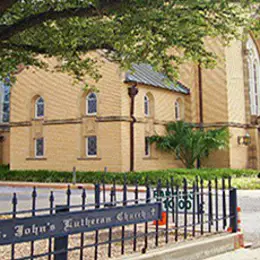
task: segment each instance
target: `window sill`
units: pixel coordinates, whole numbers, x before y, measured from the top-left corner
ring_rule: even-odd
[[[34,157],[30,157],[25,159],[28,161],[46,161],[47,159],[48,158],[42,157],[38,157],[40,158]]]
[[[94,115],[83,115],[83,118],[96,118],[97,116],[97,114],[92,114]]]
[[[94,161],[92,160],[97,161],[102,160],[102,158],[98,157],[84,157],[80,158],[77,158],[77,160],[82,161]]]
[[[143,157],[143,160],[158,160],[160,158],[154,157]]]
[[[39,117],[41,118],[32,118],[32,121],[44,121],[44,117]]]

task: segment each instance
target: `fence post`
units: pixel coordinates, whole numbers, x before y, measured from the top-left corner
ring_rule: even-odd
[[[98,183],[96,184],[95,185],[95,207],[96,209],[100,208],[100,184]],[[95,246],[94,259],[97,260],[98,258],[98,250],[99,236],[99,232],[97,229],[95,232]]]
[[[63,236],[65,237],[61,237],[55,238],[54,245],[54,251],[65,251],[66,249],[66,252],[63,252],[55,254],[54,259],[55,260],[67,260],[68,258],[68,251],[67,253],[68,245],[68,236]],[[69,207],[66,205],[57,205],[56,208],[56,214],[62,213],[63,212],[67,212],[69,211]]]
[[[230,221],[230,228],[232,228],[232,232],[234,233],[238,231],[237,220],[237,189],[235,188],[231,188],[233,189],[230,189]]]

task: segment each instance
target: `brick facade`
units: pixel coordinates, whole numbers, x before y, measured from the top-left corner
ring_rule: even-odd
[[[105,166],[110,171],[124,172],[130,169],[130,98],[128,94],[128,89],[133,84],[124,82],[125,74],[116,63],[111,62],[102,56],[100,52],[90,53],[100,61],[102,79],[97,83],[87,78],[88,84],[97,86],[97,116],[86,116],[86,97],[89,92],[83,91],[83,85],[73,83],[72,79],[67,75],[59,73],[52,73],[32,68],[26,69],[19,74],[17,82],[11,92],[10,143],[8,133],[4,131],[5,141],[0,144],[2,154],[0,158],[2,164],[10,162],[11,169],[43,169],[67,171],[71,170],[73,166],[82,171],[103,171]],[[219,39],[207,39],[207,45],[209,49],[214,51],[219,57],[218,64],[214,70],[202,68],[203,102],[203,114],[205,127],[228,126],[231,132],[230,149],[217,152],[202,162],[204,167],[260,168],[259,155],[259,143],[258,124],[253,121],[250,111],[250,104],[247,61],[245,48],[245,44],[239,41],[233,42],[230,46],[224,47]],[[153,145],[150,150],[150,156],[145,156],[145,137],[156,133],[163,134],[165,130],[165,124],[175,120],[174,105],[177,99],[181,105],[182,117],[187,122],[198,122],[199,118],[198,69],[194,64],[184,64],[180,70],[180,81],[190,89],[190,94],[186,95],[172,91],[143,84],[136,84],[139,91],[135,99],[135,117],[137,121],[134,126],[135,132],[134,142],[135,146],[134,160],[135,164],[135,170],[149,170],[182,167],[181,162],[171,155],[160,152]],[[97,136],[97,155],[94,159],[87,157],[85,139],[89,136]],[[43,119],[34,119],[35,100],[40,96],[44,98],[45,106],[45,114]],[[44,138],[44,156],[40,158],[35,158],[35,145],[33,141],[38,138]],[[250,146],[245,146],[237,144],[237,137],[247,133],[251,134],[252,142]],[[152,113],[148,117],[144,115],[144,95],[149,96]],[[55,60],[49,60],[50,66],[55,66]]]

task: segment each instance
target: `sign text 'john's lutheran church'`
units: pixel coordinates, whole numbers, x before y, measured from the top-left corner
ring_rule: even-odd
[[[65,236],[69,234],[73,234],[114,227],[126,225],[142,223],[160,219],[161,215],[161,203],[151,203],[149,204],[137,205],[111,208],[87,210],[88,211],[66,212],[53,215],[46,215],[24,218],[17,218],[1,221],[0,232],[0,245],[30,241],[49,238],[52,237]]]

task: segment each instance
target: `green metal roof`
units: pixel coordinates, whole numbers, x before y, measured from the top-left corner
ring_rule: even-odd
[[[147,64],[135,64],[132,66],[133,70],[126,73],[125,83],[126,82],[133,82],[141,84],[150,85],[152,86],[170,90],[173,91],[184,94],[186,94],[186,95],[190,93],[189,89],[179,82],[174,82],[170,80],[167,76],[154,70],[151,65]]]

